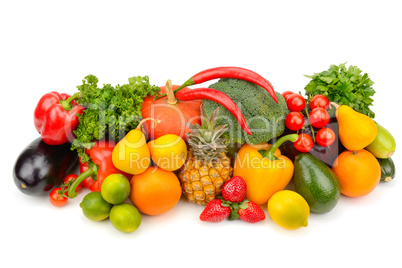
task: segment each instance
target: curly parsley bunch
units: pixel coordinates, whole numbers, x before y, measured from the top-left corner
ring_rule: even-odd
[[[376,93],[372,86],[374,83],[369,77],[367,73],[361,75],[362,71],[357,66],[352,66],[346,67],[346,63],[343,63],[338,66],[332,64],[329,69],[320,73],[316,73],[313,75],[307,75],[305,76],[312,79],[304,88],[308,97],[311,98],[317,94],[321,94],[328,97],[329,101],[338,103],[340,105],[344,104],[349,106],[355,110],[368,116],[374,119],[375,113],[370,108],[373,102],[372,96]]]
[[[78,86],[79,94],[76,100],[78,105],[86,107],[85,111],[79,117],[79,123],[74,133],[76,137],[72,144],[72,149],[77,150],[78,154],[82,157],[81,161],[86,162],[87,158],[85,152],[85,148],[89,149],[93,146],[95,141],[105,139],[119,141],[130,130],[136,128],[142,118],[141,112],[143,100],[147,95],[154,95],[159,93],[160,89],[158,86],[150,85],[148,76],[143,77],[139,76],[129,78],[129,84],[119,85],[114,87],[109,84],[105,84],[101,87],[98,86],[98,78],[93,75],[88,75],[82,81],[82,85]]]

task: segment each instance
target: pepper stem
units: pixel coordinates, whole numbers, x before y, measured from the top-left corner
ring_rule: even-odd
[[[194,83],[193,78],[188,79],[184,84],[183,84],[174,90],[173,91],[174,96],[178,91],[185,87],[190,86],[195,84],[195,81]],[[164,97],[169,96],[168,92],[167,94],[162,94],[154,98],[154,100],[156,100]],[[169,104],[169,101],[168,102]]]
[[[167,102],[168,104],[175,105],[177,102],[177,100],[174,93],[173,92],[172,87],[172,83],[170,79],[168,81],[167,79],[166,86]]]
[[[97,174],[98,170],[98,168],[96,165],[92,165],[85,171],[78,176],[71,185],[68,189],[68,197],[71,198],[75,198],[77,195],[76,189],[80,183],[87,178],[96,174]]]
[[[179,91],[181,89],[187,86],[190,86],[195,84],[195,83],[192,77],[189,79],[183,84],[179,87],[173,91],[175,93]]]
[[[267,150],[261,150],[259,151],[263,157],[272,160],[276,160],[275,152],[284,142],[289,141],[294,142],[298,140],[299,136],[298,134],[291,134],[284,136],[279,139]]]
[[[63,109],[67,111],[71,110],[73,106],[72,106],[71,102],[75,100],[79,96],[79,92],[76,93],[68,98],[69,99],[63,100],[61,100],[60,103],[62,105]]]

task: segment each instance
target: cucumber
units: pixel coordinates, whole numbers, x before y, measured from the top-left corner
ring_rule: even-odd
[[[376,137],[372,143],[365,148],[367,150],[371,152],[376,158],[380,158],[384,159],[389,157],[392,156],[396,148],[396,143],[394,138],[390,132],[379,124],[377,123],[376,122],[377,128],[377,133]]]
[[[313,155],[306,153],[301,153],[296,158],[294,164],[294,177],[293,175],[295,191],[301,195],[309,204],[311,212],[316,213],[326,213],[332,210],[336,205],[341,195],[339,180],[333,171],[324,163]]]
[[[390,157],[385,159],[377,158],[381,168],[381,181],[386,182],[388,182],[394,179],[395,175],[395,166],[393,161]]]

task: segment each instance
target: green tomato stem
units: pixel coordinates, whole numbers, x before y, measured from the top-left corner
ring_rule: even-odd
[[[314,129],[310,122],[309,121],[310,128],[312,132],[312,138],[314,143],[316,142]],[[309,114],[307,109],[307,105],[306,104],[305,109],[307,118],[309,118]]]

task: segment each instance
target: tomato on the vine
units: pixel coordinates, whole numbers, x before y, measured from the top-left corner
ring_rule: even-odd
[[[305,99],[300,94],[294,93],[287,97],[286,102],[288,109],[293,112],[298,112],[302,111],[305,107]]]
[[[65,205],[67,203],[68,199],[64,194],[66,192],[59,187],[52,190],[49,195],[49,200],[51,204],[57,207],[61,207]]]
[[[67,191],[69,186],[71,185],[78,176],[79,175],[74,174],[70,174],[68,175],[64,178],[62,186],[66,189],[63,189]],[[76,191],[76,192],[80,191],[82,188],[82,183],[81,183],[77,186]]]
[[[319,145],[323,147],[327,147],[333,144],[336,138],[336,136],[333,130],[329,128],[323,128],[319,130],[316,136],[316,140]]]
[[[325,95],[319,94],[313,97],[310,102],[310,106],[311,110],[315,109],[316,108],[323,108],[326,110],[327,110],[329,106],[329,102],[328,98]]]
[[[303,115],[299,112],[290,112],[287,116],[285,120],[285,124],[288,129],[295,131],[299,130],[303,127],[304,123],[304,119]]]
[[[288,97],[292,94],[294,94],[294,92],[290,91],[286,91],[282,93],[283,98],[284,96],[285,101],[286,101]]]
[[[314,143],[310,135],[303,133],[298,135],[300,136],[296,142],[294,142],[294,145],[297,150],[301,152],[308,152],[313,148],[314,144]]]
[[[309,121],[312,126],[316,128],[321,128],[325,126],[329,123],[330,119],[329,113],[323,108],[314,108],[310,113],[309,117]]]

